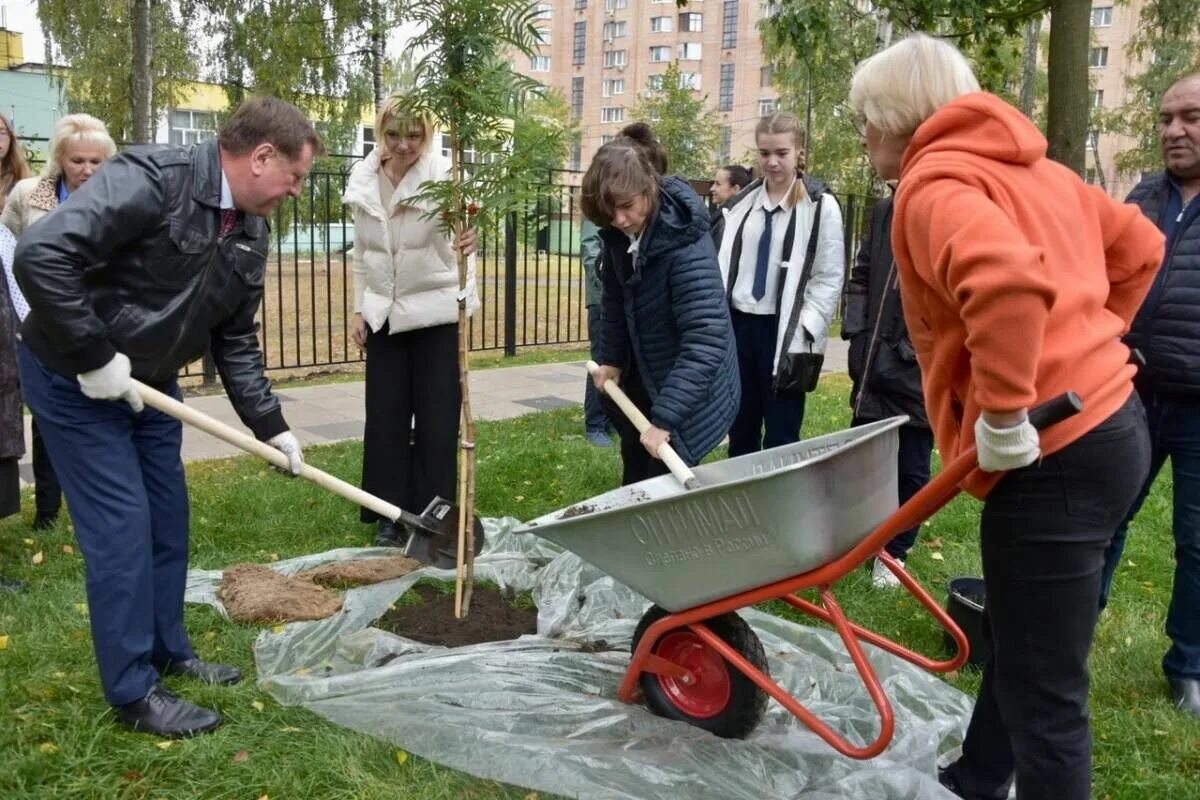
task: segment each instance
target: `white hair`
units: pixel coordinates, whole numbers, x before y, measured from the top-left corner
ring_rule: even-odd
[[[115,155],[117,147],[109,134],[104,122],[93,116],[81,113],[68,115],[60,118],[56,124],[49,145],[49,155],[43,169],[43,176],[56,179],[62,172],[61,160],[68,144],[74,142],[86,142],[104,149],[106,159]]]
[[[875,128],[888,135],[904,136],[912,133],[942,106],[959,97],[980,90],[980,86],[967,60],[959,50],[947,42],[921,33],[916,33],[866,59],[856,67],[850,88],[849,101],[852,108]]]

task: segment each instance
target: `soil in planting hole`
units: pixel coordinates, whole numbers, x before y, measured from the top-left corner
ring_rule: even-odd
[[[430,585],[419,585],[410,591],[418,596],[422,602],[397,606],[375,622],[375,627],[427,644],[455,647],[494,641],[503,641],[515,639],[524,634],[537,633],[537,611],[535,607],[515,608],[509,600],[492,586],[476,585],[473,591],[470,612],[462,621],[454,617],[454,595],[445,593]]]

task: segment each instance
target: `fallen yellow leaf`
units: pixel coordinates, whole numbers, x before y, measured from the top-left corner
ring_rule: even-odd
[[[253,708],[259,712],[263,712],[265,710],[265,706],[263,702],[258,700],[254,700],[251,704]]]
[[[75,608],[78,613],[85,615],[88,613],[88,607],[86,603],[76,603]]]
[[[40,550],[34,554],[31,559],[32,564],[36,566],[42,564],[44,560],[44,553]]]
[[[402,750],[398,750],[396,753],[396,761],[399,766],[404,766],[408,759],[409,755],[406,751]]]
[[[162,750],[166,750],[173,746],[176,743],[172,740],[166,740],[155,743],[156,747]]]
[[[267,794],[263,794],[256,800],[270,800],[269,795]]]
[[[302,732],[303,729],[297,727],[291,726],[286,726],[279,728],[280,732],[288,733],[297,732]]]
[[[270,553],[272,554],[269,554],[269,561],[273,562],[277,562],[280,558],[278,554],[274,553]]]
[[[205,633],[203,638],[207,641],[211,641],[217,638],[217,634],[215,630],[210,630]]]
[[[942,553],[938,552],[932,552],[930,556],[932,560],[939,561],[944,561],[944,557]]]
[[[276,634],[281,634],[284,630],[285,626],[282,624],[277,624],[272,627],[272,632]]]
[[[6,650],[9,646],[10,638],[8,635],[0,635],[0,651]]]
[[[74,554],[74,548],[70,545],[62,545],[62,552],[67,555],[71,555]]]
[[[24,544],[31,546],[35,545],[35,540],[31,538],[26,538],[24,539],[23,540]]]
[[[234,764],[235,763],[242,763],[246,762],[249,758],[249,754],[246,750],[241,750],[236,753],[232,760]]]
[[[523,800],[539,800],[539,796],[537,792],[531,792],[524,797]]]
[[[53,673],[53,678],[61,680],[67,678],[66,673],[61,671],[57,671]]]
[[[59,752],[59,748],[54,742],[42,742],[38,748],[40,752],[51,755]]]

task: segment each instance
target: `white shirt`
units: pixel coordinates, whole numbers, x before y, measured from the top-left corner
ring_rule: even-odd
[[[788,202],[791,186],[784,194],[780,202],[774,203],[768,198],[765,182],[755,193],[752,205],[742,229],[741,251],[736,278],[731,296],[733,308],[744,313],[763,315],[772,315],[776,313],[784,238],[790,217],[791,207]],[[758,258],[759,245],[765,226],[765,213],[777,208],[781,209],[773,214],[771,238],[764,296],[756,301],[752,293]]]
[[[225,210],[234,209],[235,207],[231,189],[226,176],[222,168],[221,175],[222,180],[221,184],[220,209]]]
[[[633,258],[635,261],[640,245],[641,234],[634,235],[626,234],[630,241],[627,251]]]

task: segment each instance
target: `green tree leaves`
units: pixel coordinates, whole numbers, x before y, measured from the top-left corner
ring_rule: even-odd
[[[708,179],[717,165],[715,159],[720,132],[719,114],[705,108],[705,98],[688,86],[678,62],[672,62],[662,74],[661,85],[648,89],[646,96],[634,106],[631,113],[634,119],[648,123],[669,155],[671,172],[692,179]]]

